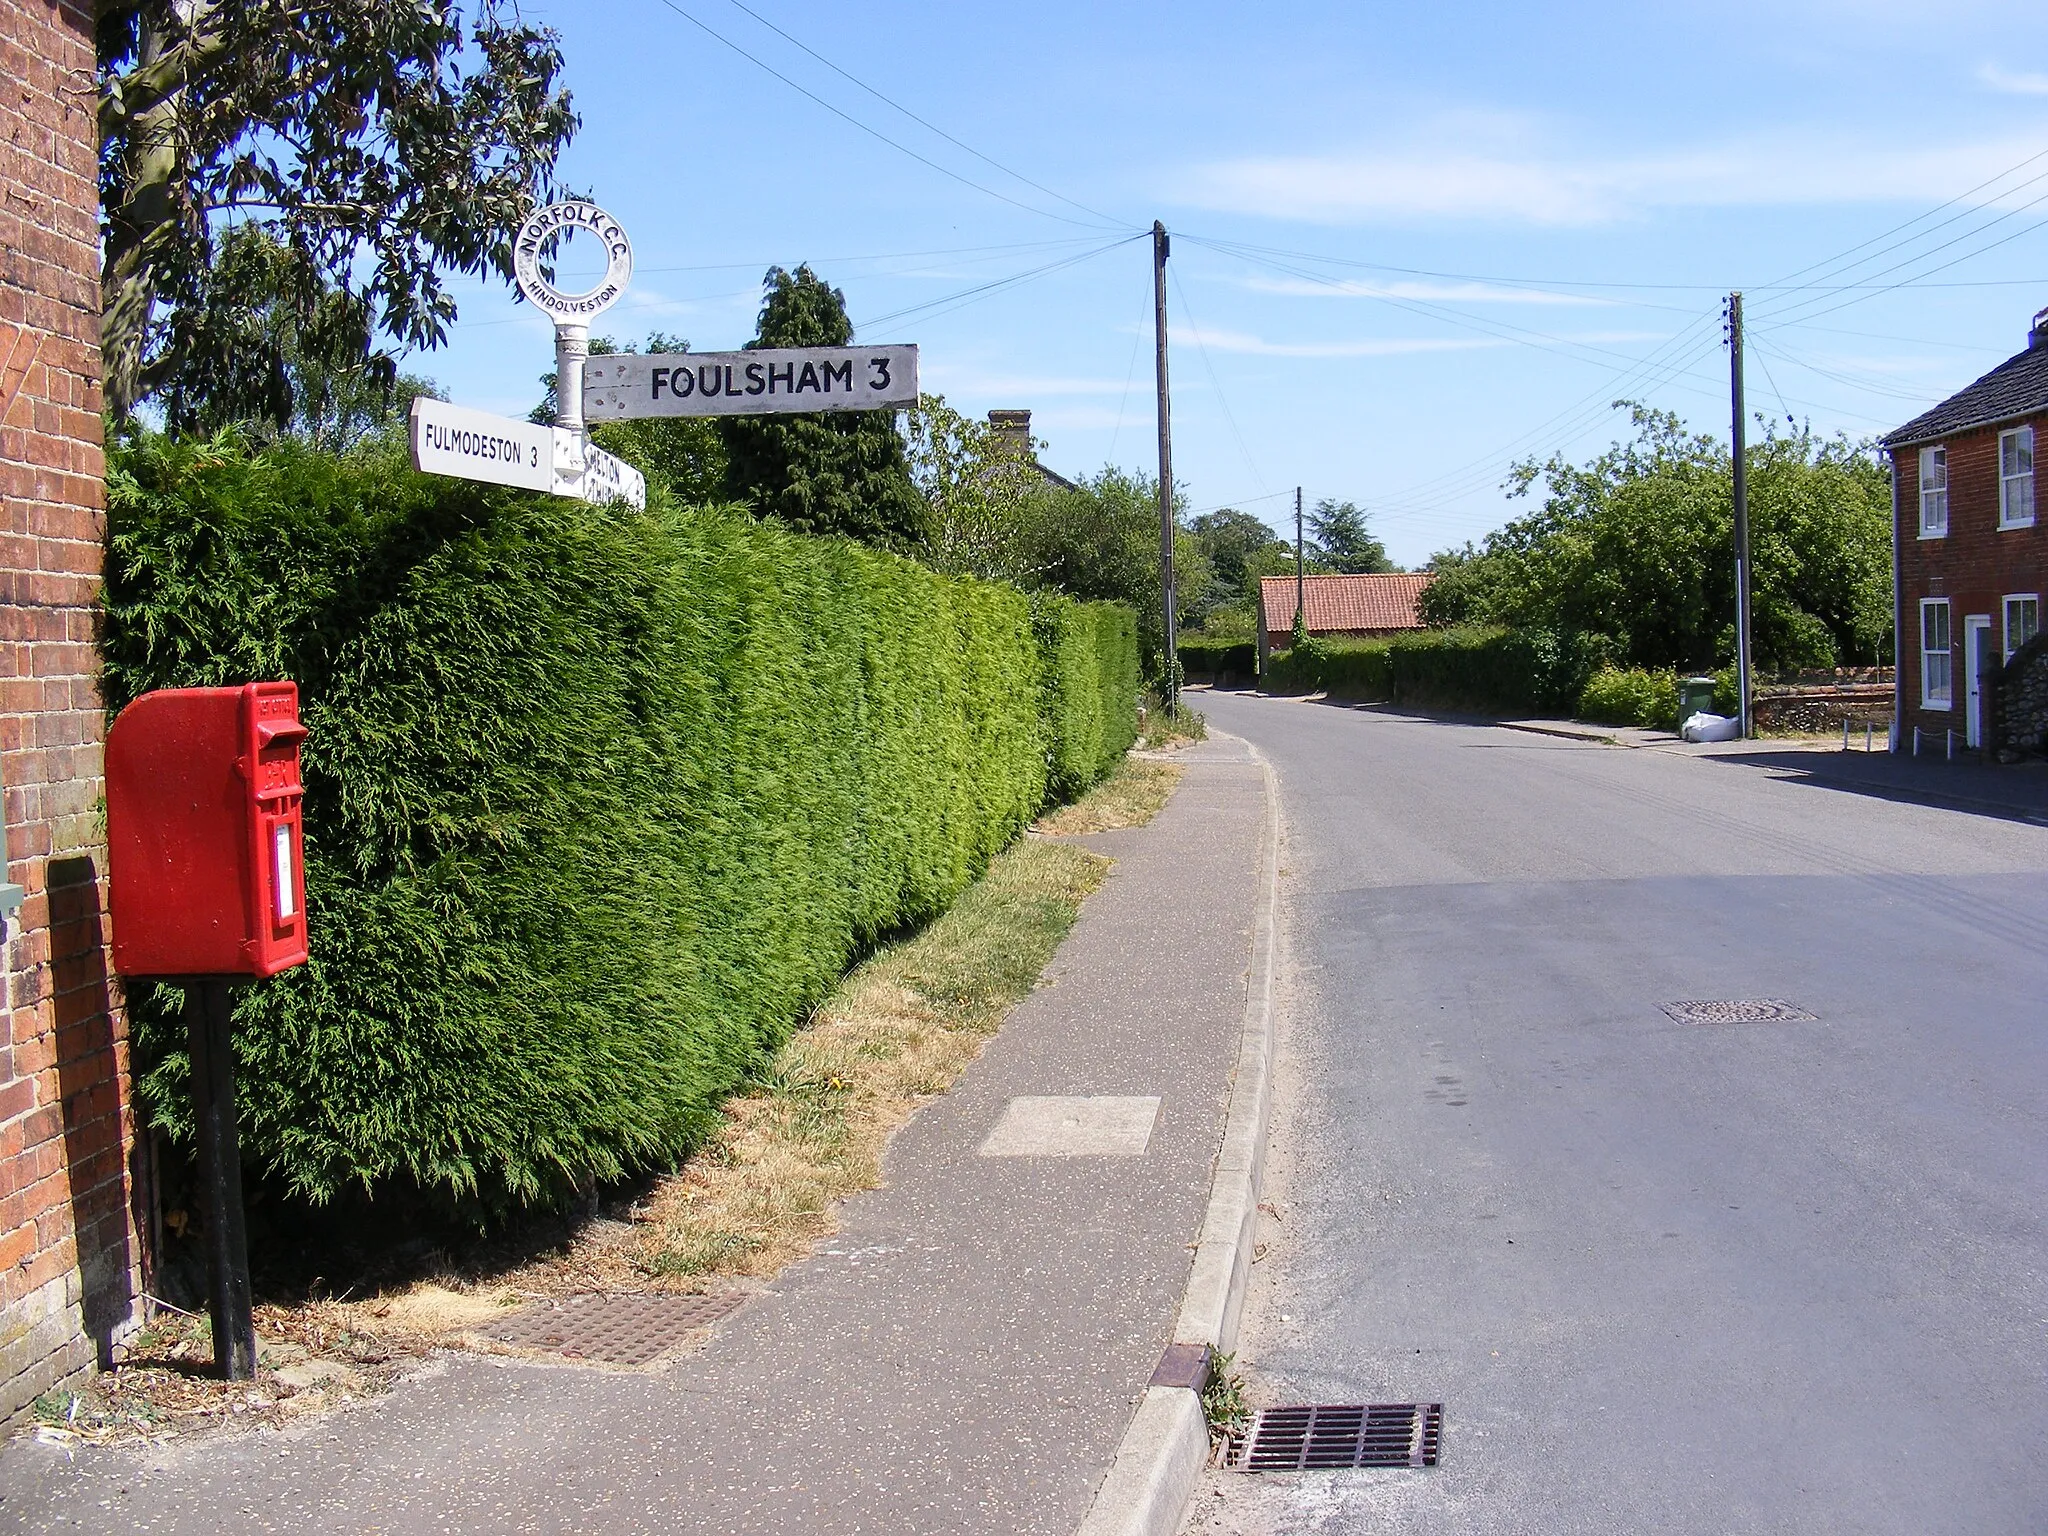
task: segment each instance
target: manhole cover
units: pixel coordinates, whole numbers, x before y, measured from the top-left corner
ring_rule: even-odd
[[[1233,1448],[1227,1464],[1245,1472],[1287,1471],[1381,1467],[1424,1467],[1437,1465],[1441,1438],[1443,1405],[1436,1402],[1360,1405],[1297,1405],[1260,1410],[1241,1440]]]
[[[483,1332],[502,1343],[626,1367],[646,1364],[681,1340],[690,1330],[708,1325],[730,1314],[745,1300],[745,1293],[737,1291],[695,1295],[578,1295],[561,1301],[536,1303],[501,1320]]]
[[[1770,1022],[1815,1021],[1818,1016],[1782,999],[1736,999],[1679,1001],[1662,1005],[1662,1011],[1678,1022],[1713,1024]]]

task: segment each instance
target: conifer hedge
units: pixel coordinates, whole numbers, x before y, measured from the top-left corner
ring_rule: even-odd
[[[1132,740],[1137,664],[1131,614],[952,577],[848,541],[805,538],[731,510],[601,507],[413,473],[401,460],[142,438],[111,454],[104,666],[110,709],[151,688],[296,679],[309,732],[304,754],[310,964],[240,992],[235,1017],[245,1156],[310,1200],[406,1185],[500,1209],[670,1161],[694,1143],[728,1095],[867,943],[942,911],[1045,802],[1097,779]],[[178,997],[163,987],[133,999],[140,1098],[152,1120],[180,1139],[190,1130]]]

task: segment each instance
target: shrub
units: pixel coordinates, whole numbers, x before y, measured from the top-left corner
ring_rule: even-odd
[[[1588,682],[1579,700],[1577,714],[1580,719],[1601,723],[1676,730],[1679,704],[1677,675],[1671,671],[1613,667],[1600,669]]]
[[[731,511],[585,504],[416,474],[392,456],[335,461],[287,444],[257,455],[229,439],[181,445],[148,436],[111,454],[104,670],[112,708],[151,688],[294,678],[304,709],[309,964],[238,993],[235,1032],[246,1155],[305,1198],[408,1185],[490,1207],[537,1201],[678,1157],[712,1122],[723,1099],[868,943],[941,910],[1042,805],[1050,778],[1077,789],[1114,757],[1133,729],[1136,658],[1128,612],[1045,600],[1037,619],[1065,636],[1049,663],[1024,596],[840,540],[809,539]],[[159,986],[133,996],[139,1099],[153,1122],[181,1139],[190,1132],[177,993]]]
[[[1201,638],[1186,638],[1177,641],[1177,653],[1185,674],[1192,677],[1233,675],[1249,679],[1257,672],[1257,655],[1255,642]]]
[[[1420,631],[1383,640],[1351,641],[1312,640],[1269,659],[1262,685],[1275,692],[1323,690],[1351,697],[1427,707],[1495,713],[1517,713],[1566,708],[1576,701],[1588,671],[1583,644],[1575,638],[1563,640],[1546,632],[1479,628]]]
[[[1042,665],[1041,710],[1046,723],[1046,804],[1072,799],[1107,773],[1135,741],[1139,674],[1135,615],[1126,605],[1112,602],[1081,603],[1055,594],[1038,593],[1031,600],[1031,615]]]

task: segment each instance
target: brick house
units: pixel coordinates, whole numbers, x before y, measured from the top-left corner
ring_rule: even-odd
[[[1310,574],[1301,579],[1301,603],[1305,626],[1312,638],[1376,638],[1425,627],[1418,610],[1421,594],[1434,578],[1433,572],[1387,574]],[[1259,647],[1261,661],[1275,649],[1285,649],[1290,640],[1297,603],[1297,581],[1293,576],[1261,577]]]
[[[1974,747],[1983,745],[1990,696],[1997,673],[2039,630],[2044,591],[2048,591],[2048,524],[2037,521],[2036,444],[2048,431],[2048,309],[2035,317],[2027,349],[1881,440],[1893,467],[1898,721],[1903,741],[1915,728]]]
[[[102,564],[103,458],[100,408],[96,85],[93,8],[79,0],[0,0],[0,395],[0,809],[4,809],[6,1030],[0,1037],[0,1423],[15,1417],[40,1393],[93,1369],[134,1321],[141,1291],[124,1021],[105,960],[105,852],[99,817],[103,715],[97,684],[95,616]]]

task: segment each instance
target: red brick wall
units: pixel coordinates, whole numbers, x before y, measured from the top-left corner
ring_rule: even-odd
[[[2039,456],[2048,446],[2048,414],[2031,419],[2036,433],[2036,522],[2031,528],[1999,529],[1999,436],[2002,431],[2026,422],[2012,422],[1948,438],[1948,531],[1945,537],[1920,538],[1919,448],[1900,449],[1894,456],[1899,483],[1901,632],[1898,638],[1898,659],[1902,681],[1904,749],[1910,750],[1911,730],[1916,726],[1940,739],[1952,728],[1959,744],[1966,738],[1967,667],[1964,649],[1967,615],[1990,617],[1994,662],[2004,657],[2003,597],[2012,594],[2040,594],[2048,607],[2048,504],[2039,472]],[[1922,707],[1921,599],[1944,596],[1950,601],[1952,706],[1945,710]]]
[[[0,0],[0,776],[8,878],[27,892],[5,932],[7,1033],[0,1040],[0,1421],[16,1413],[37,1394],[90,1368],[132,1321],[140,1288],[132,1206],[125,1029],[105,964],[104,849],[100,825],[102,711],[98,693],[93,617],[101,566],[102,448],[98,351],[96,136],[91,8],[76,3]]]

